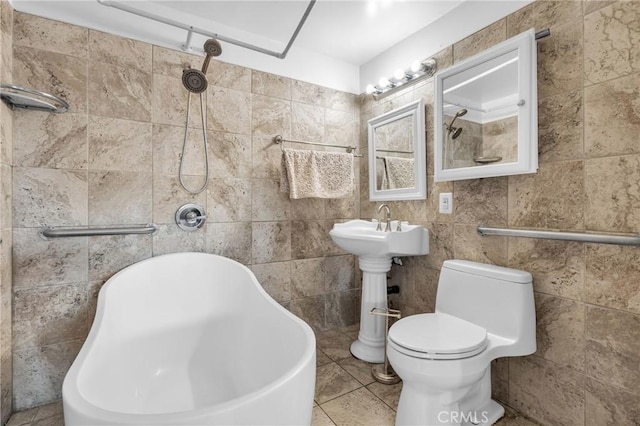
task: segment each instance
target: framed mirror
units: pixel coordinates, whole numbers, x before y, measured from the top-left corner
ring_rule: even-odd
[[[435,78],[434,181],[446,181],[537,172],[538,164],[537,123],[537,69],[535,31],[531,29],[438,73]]]
[[[422,99],[368,120],[368,154],[370,197],[371,201],[417,200],[426,198],[426,158],[424,104]]]

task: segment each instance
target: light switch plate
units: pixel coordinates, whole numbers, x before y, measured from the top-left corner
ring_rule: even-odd
[[[453,211],[453,200],[452,193],[440,193],[439,196],[439,212],[443,214],[451,214]]]

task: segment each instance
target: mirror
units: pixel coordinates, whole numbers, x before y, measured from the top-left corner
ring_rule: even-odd
[[[446,181],[537,172],[537,76],[535,31],[531,29],[475,56],[461,62],[437,74],[435,80],[434,181]]]
[[[417,200],[426,198],[426,158],[425,135],[424,104],[421,99],[372,119],[368,121],[368,141],[370,201]]]

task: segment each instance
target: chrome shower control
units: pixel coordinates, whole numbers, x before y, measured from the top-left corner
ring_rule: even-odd
[[[192,232],[202,227],[205,221],[206,217],[203,206],[195,204],[185,204],[176,211],[175,220],[178,227],[185,231]]]

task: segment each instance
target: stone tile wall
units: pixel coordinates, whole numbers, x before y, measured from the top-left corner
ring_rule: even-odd
[[[187,64],[199,69],[203,58],[83,28],[16,12],[14,24],[13,55],[14,82],[56,94],[68,100],[72,108],[63,116],[36,112],[15,112],[14,176],[13,186],[14,222],[14,406],[20,410],[60,399],[62,381],[91,325],[98,289],[113,273],[130,264],[151,256],[180,251],[202,251],[224,255],[249,265],[270,294],[318,331],[353,324],[358,320],[359,292],[355,278],[353,257],[339,250],[327,235],[334,222],[357,217],[359,194],[343,200],[293,200],[279,192],[280,147],[271,142],[274,135],[320,143],[350,145],[359,139],[357,96],[217,61],[209,65],[206,113],[211,168],[208,191],[190,196],[179,185],[178,172],[186,112],[187,93],[180,80]],[[158,235],[78,238],[44,241],[37,233],[42,226],[98,226],[141,224],[154,222],[160,226]],[[204,174],[200,105],[192,95],[188,150],[185,156],[186,183],[193,189],[202,185]],[[205,226],[196,232],[186,233],[175,226],[174,211],[184,203],[203,204],[209,217]]]
[[[523,269],[533,273],[537,316],[537,352],[531,356],[494,361],[494,396],[545,425],[640,425],[640,248],[499,237],[478,237],[475,227],[482,223],[496,226],[544,228],[583,231],[640,232],[640,25],[640,2],[608,1],[537,1],[446,49],[438,55],[440,70],[531,27],[551,29],[551,36],[538,42],[539,150],[540,167],[537,174],[439,183],[433,183],[432,157],[428,162],[428,200],[391,203],[392,216],[424,224],[431,230],[431,255],[407,259],[404,267],[393,266],[391,282],[400,284],[401,293],[393,302],[407,314],[433,311],[439,270],[445,259],[460,258]],[[433,82],[429,81],[378,103],[366,98],[361,109],[361,143],[366,147],[366,120],[422,96],[427,104],[427,152],[433,153]],[[373,217],[375,204],[368,202],[367,171],[364,163],[361,172],[361,218]],[[454,215],[437,214],[438,193],[454,192]]]
[[[14,115],[12,111],[4,102],[0,102],[0,423],[4,424],[10,417],[12,410],[12,284],[12,156]],[[0,0],[0,82],[4,84],[12,82],[12,53],[13,9],[7,0]]]

